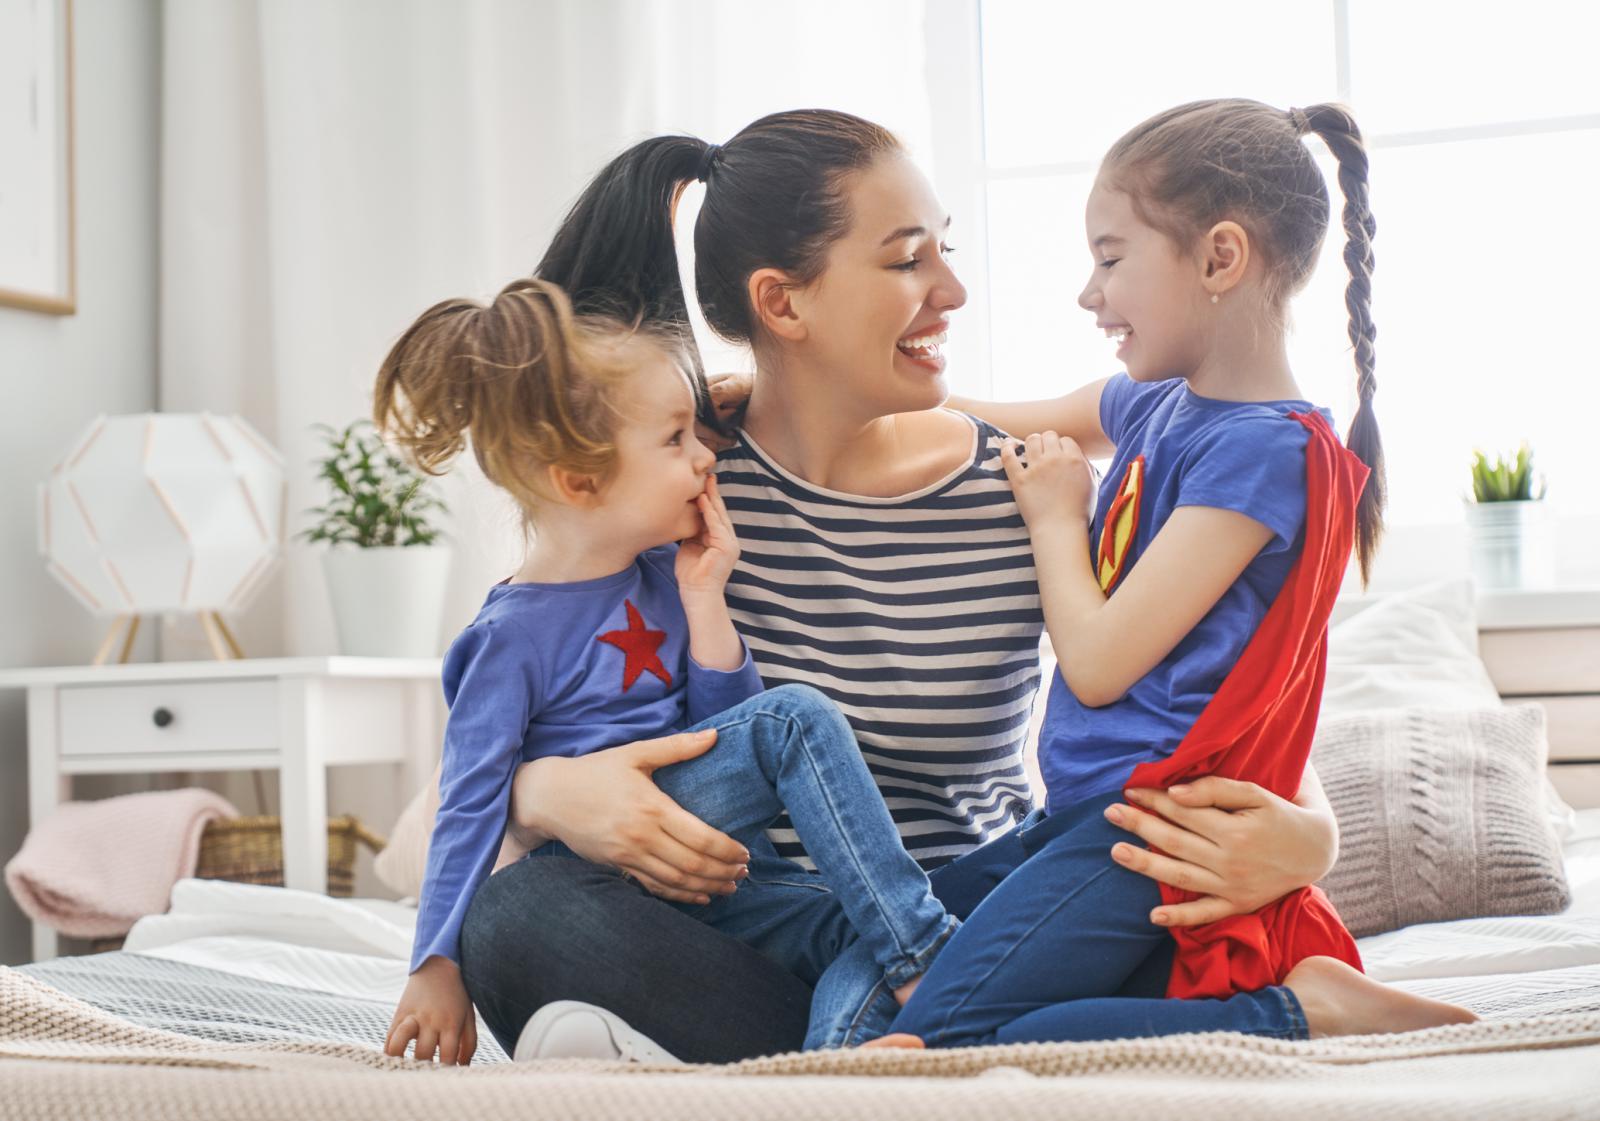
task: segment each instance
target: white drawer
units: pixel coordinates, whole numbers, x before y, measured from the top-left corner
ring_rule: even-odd
[[[172,684],[148,683],[63,687],[59,693],[59,744],[62,759],[155,754],[208,754],[275,750],[279,745],[278,682],[246,679]],[[157,713],[171,718],[159,724]]]

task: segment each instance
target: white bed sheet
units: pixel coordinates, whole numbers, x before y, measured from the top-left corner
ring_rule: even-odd
[[[191,878],[175,885],[169,913],[142,918],[129,933],[123,949],[278,984],[385,1002],[398,1001],[406,982],[416,911],[402,904],[376,899],[337,899],[312,893]]]
[[[126,949],[279,984],[380,1001],[397,1001],[405,984],[416,911],[404,904],[374,899],[340,900],[310,893],[205,880],[185,880],[176,885],[169,913],[142,919],[127,936]],[[1533,989],[1568,988],[1577,978],[1600,982],[1600,808],[1580,811],[1563,846],[1573,901],[1567,911],[1554,916],[1476,919],[1420,925],[1359,941],[1368,973],[1381,980],[1400,982],[1408,988],[1479,1004],[1506,1001]]]

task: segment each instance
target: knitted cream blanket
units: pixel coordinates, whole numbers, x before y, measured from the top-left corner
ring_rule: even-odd
[[[785,1055],[725,1066],[649,1067],[591,1062],[553,1062],[458,1069],[424,1067],[347,1044],[221,1044],[139,1027],[108,1015],[17,972],[0,967],[0,1116],[11,1119],[96,1117],[175,1121],[320,1118],[521,1119],[592,1121],[644,1117],[678,1121],[747,1121],[764,1118],[859,1118],[863,1121],[962,1121],[1006,1117],[1053,1119],[1137,1117],[1229,1121],[1402,1117],[1408,1121],[1594,1117],[1600,1114],[1600,1014],[1482,1023],[1403,1035],[1292,1043],[1221,1034],[1089,1044],[1020,1045],[932,1052],[831,1052]]]

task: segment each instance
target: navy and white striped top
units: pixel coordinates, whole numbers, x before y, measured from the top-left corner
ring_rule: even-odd
[[[718,483],[741,542],[741,557],[726,589],[728,607],[766,685],[808,683],[834,700],[848,719],[907,849],[926,868],[937,867],[1011,827],[1031,806],[1022,752],[1038,682],[1042,615],[1030,541],[999,458],[1005,434],[973,417],[973,455],[962,467],[927,488],[891,499],[856,496],[815,487],[784,470],[747,436],[719,455]],[[808,863],[787,817],[770,832],[781,854]]]

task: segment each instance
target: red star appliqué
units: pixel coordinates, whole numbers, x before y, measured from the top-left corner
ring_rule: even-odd
[[[629,629],[609,632],[597,636],[597,640],[615,646],[624,652],[626,659],[623,674],[622,692],[627,692],[645,670],[652,673],[670,687],[672,683],[672,677],[659,658],[657,651],[666,638],[666,632],[646,628],[641,614],[631,601],[625,601]]]

